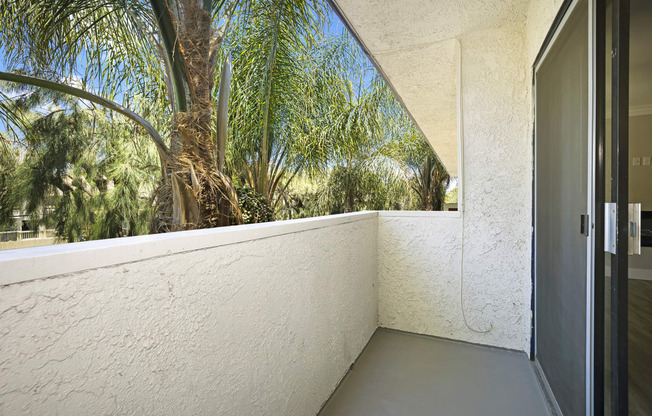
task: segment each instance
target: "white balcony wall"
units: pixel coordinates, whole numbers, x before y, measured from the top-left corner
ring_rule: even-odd
[[[315,415],[364,347],[377,326],[377,213],[365,213],[323,218],[45,247],[0,253],[0,379],[0,415],[34,414],[253,415]]]
[[[469,279],[469,276],[479,276],[478,272],[469,268],[469,262],[461,256],[470,252],[462,244],[462,216],[454,212],[421,212],[417,213],[381,212],[379,216],[378,245],[379,255],[378,276],[379,286],[379,326],[388,328],[529,352],[529,328],[521,324],[524,319],[522,309],[530,307],[525,293],[531,287],[526,278],[504,279],[508,271],[488,270],[482,277],[482,281]],[[480,289],[490,284],[496,286],[489,291]]]
[[[417,213],[384,212],[379,215],[378,244],[379,326],[415,333],[434,335],[449,338],[463,338],[462,318],[460,308],[461,217],[456,212],[436,213],[421,212]]]

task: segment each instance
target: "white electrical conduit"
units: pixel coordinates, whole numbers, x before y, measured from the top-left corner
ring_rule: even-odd
[[[493,323],[489,322],[489,328],[485,330],[473,328],[468,322],[466,317],[464,305],[464,256],[465,210],[464,161],[464,137],[462,79],[462,46],[459,39],[455,39],[457,43],[457,92],[458,96],[457,103],[458,107],[457,111],[458,117],[458,160],[459,165],[458,184],[458,206],[461,217],[461,248],[460,271],[460,300],[462,315],[465,324],[468,329],[476,333],[485,334],[490,332],[493,328]]]

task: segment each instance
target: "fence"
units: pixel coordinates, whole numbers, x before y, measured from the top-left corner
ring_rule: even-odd
[[[49,238],[55,237],[55,230],[29,230],[27,231],[10,231],[0,232],[0,242],[4,242],[19,241],[28,239]]]

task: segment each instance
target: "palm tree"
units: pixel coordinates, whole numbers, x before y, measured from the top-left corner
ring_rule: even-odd
[[[332,103],[329,116],[335,121],[330,134],[331,149],[330,162],[330,174],[339,177],[338,181],[343,188],[343,212],[351,212],[355,210],[356,202],[366,194],[370,188],[364,183],[382,172],[387,179],[391,178],[393,168],[391,159],[385,151],[385,141],[389,139],[384,127],[385,110],[387,102],[393,98],[386,84],[364,58],[361,54],[358,65],[354,68],[354,72],[343,77]]]
[[[450,183],[451,177],[439,159],[430,146],[414,128],[411,123],[406,126],[407,130],[401,143],[403,150],[404,157],[403,162],[410,174],[410,182],[412,189],[416,195],[416,209],[423,210],[443,210],[446,192]]]
[[[438,211],[443,210],[445,199],[446,191],[450,182],[450,176],[435,154],[431,151],[429,155],[425,156],[422,165],[415,167],[415,175],[413,179],[412,187],[418,196],[418,206],[420,210],[433,210]]]
[[[286,10],[287,4],[277,4],[272,0],[261,0],[252,5],[248,20],[237,20],[226,43],[232,49],[234,58],[234,72],[230,123],[233,127],[229,133],[229,159],[228,170],[266,199],[275,208],[280,196],[299,172],[314,169],[325,163],[328,145],[326,137],[329,121],[322,111],[326,99],[326,73],[336,65],[334,60],[326,61],[334,40],[323,37],[325,5],[317,2],[304,26],[291,23],[298,19],[296,10]]]
[[[0,35],[10,73],[0,73],[0,80],[15,82],[53,89],[91,101],[127,116],[145,128],[156,145],[161,162],[161,182],[155,193],[157,209],[153,230],[158,231],[218,226],[242,221],[235,190],[230,178],[223,172],[227,132],[227,114],[231,73],[230,60],[222,45],[231,21],[237,13],[244,20],[254,8],[249,0],[151,0],[147,2],[135,0],[1,0],[0,5]],[[151,100],[160,104],[170,119],[169,129],[162,134],[142,117],[112,100],[126,97],[125,89],[143,101]],[[273,0],[274,10],[284,17],[284,25],[311,25],[318,0]],[[74,81],[82,85],[80,89],[73,86]],[[85,68],[82,74],[77,71],[80,66]]]

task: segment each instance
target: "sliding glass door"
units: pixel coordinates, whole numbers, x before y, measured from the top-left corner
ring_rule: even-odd
[[[628,206],[629,38],[630,0],[575,0],[565,2],[537,59],[534,70],[535,110],[534,261],[534,357],[537,368],[558,411],[566,416],[583,415],[603,415],[624,416],[628,414],[628,246],[637,230]]]

